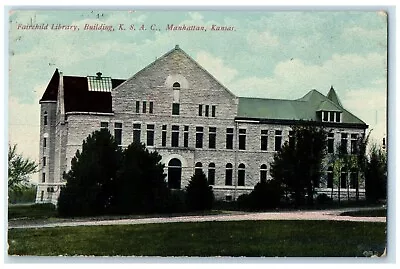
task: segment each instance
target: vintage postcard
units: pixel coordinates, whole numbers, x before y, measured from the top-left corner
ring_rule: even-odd
[[[101,10],[94,7],[74,10],[10,10],[8,16],[9,108],[8,253],[13,259],[22,256],[220,257],[366,257],[382,257],[382,263],[390,250],[387,243],[387,157],[388,13],[384,10],[335,11],[212,10]]]

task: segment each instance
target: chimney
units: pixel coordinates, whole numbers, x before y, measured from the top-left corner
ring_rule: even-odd
[[[57,110],[59,115],[59,119],[62,125],[63,124],[65,123],[65,115],[64,98],[64,94],[63,77],[63,73],[61,72],[59,72],[59,86],[58,91],[57,106]]]

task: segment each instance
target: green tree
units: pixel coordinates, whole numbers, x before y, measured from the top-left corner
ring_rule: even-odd
[[[349,201],[350,195],[349,172],[356,173],[356,186],[355,184],[356,192],[356,200],[360,199],[359,198],[359,181],[363,179],[365,176],[366,167],[367,163],[367,158],[366,151],[369,139],[370,133],[369,131],[368,135],[363,134],[358,138],[354,149],[350,152],[348,152],[347,144],[339,144],[336,150],[336,154],[331,155],[331,157],[329,161],[332,165],[334,169],[334,181],[337,186],[338,190],[338,203],[342,202],[341,201],[341,184],[342,170],[346,172],[342,174],[345,176],[347,195]],[[334,187],[332,186],[332,196]]]
[[[33,184],[30,184],[18,191],[12,191],[10,188],[8,191],[8,199],[9,203],[13,204],[20,203],[34,203],[35,201],[36,196],[37,186]]]
[[[321,176],[322,164],[326,154],[326,143],[327,136],[326,131],[321,127],[309,124],[305,123],[301,125],[292,126],[293,138],[291,141],[285,143],[279,151],[274,155],[274,159],[271,165],[271,174],[274,179],[277,180],[294,199],[296,206],[301,205],[305,199],[308,204],[313,204],[315,188],[318,184]]]
[[[114,210],[117,213],[127,214],[132,213],[144,213],[159,212],[163,211],[167,205],[167,200],[169,196],[169,190],[165,182],[164,165],[160,162],[162,157],[156,151],[152,152],[148,151],[143,144],[132,143],[123,153],[123,160],[117,175],[117,189]]]
[[[187,206],[189,210],[207,210],[211,209],[214,201],[214,194],[211,186],[209,186],[206,175],[202,172],[196,172],[191,178],[187,187],[186,188],[186,200]]]
[[[374,143],[371,147],[367,164],[365,176],[365,184],[366,198],[368,201],[375,202],[381,199],[386,199],[387,195],[387,159],[386,152],[380,148]]]
[[[8,186],[9,190],[15,193],[21,192],[24,189],[29,185],[29,179],[32,174],[37,172],[38,164],[34,161],[24,157],[19,153],[17,151],[17,145],[12,145],[14,146],[9,145],[8,158]]]
[[[82,153],[78,150],[71,162],[71,170],[64,174],[64,178],[67,184],[62,188],[58,201],[58,210],[60,215],[65,216],[73,216],[96,215],[107,213],[111,211],[111,207],[115,198],[116,178],[116,174],[120,164],[121,158],[121,150],[112,136],[107,129],[103,129],[94,132],[86,138],[82,146]]]

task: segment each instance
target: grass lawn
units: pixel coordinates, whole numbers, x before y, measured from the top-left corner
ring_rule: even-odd
[[[363,256],[363,252],[367,250],[382,252],[386,244],[385,223],[318,221],[229,221],[221,222],[177,223],[134,225],[102,226],[88,226],[36,229],[10,229],[8,235],[9,255],[43,255],[48,256],[61,255],[132,256],[240,256],[257,257],[261,256],[312,257],[350,257]]]
[[[23,219],[46,219],[54,217],[57,215],[57,211],[54,205],[50,204],[34,204],[30,205],[9,205],[8,208],[8,220]]]
[[[339,215],[343,216],[347,216],[360,217],[386,217],[387,215],[387,210],[386,208],[382,208],[380,209],[364,210],[356,211],[344,212]]]

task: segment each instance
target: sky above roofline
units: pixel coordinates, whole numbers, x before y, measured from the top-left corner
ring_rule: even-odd
[[[22,151],[36,160],[39,154],[39,100],[57,67],[65,76],[83,76],[94,75],[99,71],[113,78],[128,78],[173,48],[176,44],[237,96],[297,100],[314,88],[325,96],[332,85],[345,108],[368,124],[373,131],[370,136],[380,142],[386,133],[387,51],[387,14],[381,11],[292,12],[244,11],[153,11],[131,10],[118,11],[85,9],[62,11],[36,10],[12,11],[9,16],[9,139],[11,143],[17,143]],[[21,28],[29,24],[52,27],[77,26],[80,31],[64,30],[29,30]],[[207,31],[187,31],[167,30],[169,26],[205,26]],[[85,25],[96,27],[113,26],[114,31],[100,30],[84,30]],[[216,31],[211,29],[213,25],[230,27],[234,30]],[[126,31],[118,30],[122,23]],[[136,30],[129,30],[132,23]],[[143,24],[147,30],[139,30]]]

